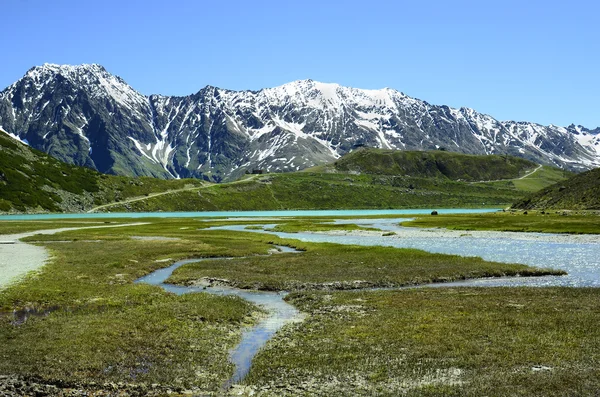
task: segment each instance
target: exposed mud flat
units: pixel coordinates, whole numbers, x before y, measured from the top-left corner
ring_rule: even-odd
[[[25,233],[8,235],[2,235],[3,241],[14,241],[14,244],[0,244],[0,289],[4,288],[11,283],[17,280],[26,273],[40,268],[48,260],[49,256],[45,248],[21,242],[19,239],[31,236],[40,233],[38,232]]]

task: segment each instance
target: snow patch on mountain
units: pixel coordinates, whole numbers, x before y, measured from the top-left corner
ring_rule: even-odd
[[[100,65],[63,65],[45,64],[29,70],[24,77],[0,93],[0,122],[13,137],[34,143],[36,148],[55,152],[59,147],[64,159],[78,161],[82,165],[95,166],[104,172],[123,172],[127,170],[136,175],[203,177],[207,175],[218,180],[238,175],[248,169],[259,168],[277,172],[295,170],[334,160],[358,146],[369,146],[392,149],[423,150],[440,148],[475,154],[514,154],[543,163],[578,169],[600,166],[600,129],[590,130],[581,126],[557,127],[525,122],[500,121],[465,107],[459,109],[433,105],[392,89],[368,90],[309,80],[300,80],[258,91],[233,91],[209,86],[188,97],[145,96],[138,93],[120,78],[109,73]]]
[[[0,125],[0,132],[4,132],[5,133],[12,138],[24,144],[29,145],[29,143],[26,139],[22,139],[17,135],[4,131]]]

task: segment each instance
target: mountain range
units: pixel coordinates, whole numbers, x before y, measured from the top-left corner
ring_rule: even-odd
[[[258,91],[234,91],[208,86],[189,96],[142,95],[124,81],[96,64],[76,66],[46,64],[32,68],[19,80],[0,92],[0,129],[18,139],[63,161],[92,168],[104,173],[165,178],[201,178],[218,182],[233,179],[257,169],[267,172],[295,171],[332,161],[361,146],[405,150],[425,150],[438,149],[470,154],[509,154],[544,164],[580,171],[600,166],[600,128],[590,129],[575,124],[567,127],[545,126],[528,122],[500,121],[472,109],[433,105],[392,89],[364,90],[310,80],[302,80]]]

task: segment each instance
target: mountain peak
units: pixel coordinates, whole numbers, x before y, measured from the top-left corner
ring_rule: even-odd
[[[37,76],[49,74],[52,75],[61,74],[65,77],[73,77],[88,73],[97,74],[95,73],[109,74],[103,66],[99,64],[84,64],[76,65],[62,64],[44,63],[43,65],[30,68],[26,75],[35,79]]]
[[[84,64],[76,65],[44,63],[42,66],[36,66],[30,69],[24,77],[32,79],[37,88],[41,90],[47,83],[52,83],[58,74],[71,82],[79,89],[86,87],[94,97],[103,96],[107,96],[129,108],[134,108],[143,105],[147,102],[146,97],[140,94],[132,88],[121,78],[108,72],[101,64]]]
[[[137,92],[124,81],[97,64],[69,65],[45,64],[30,69],[24,77],[0,94],[0,125],[6,131],[30,142],[35,148],[60,154],[64,160],[94,167],[103,172],[174,177],[233,178],[252,168],[273,172],[294,171],[331,161],[359,146],[406,150],[431,150],[442,147],[452,151],[475,154],[515,154],[544,163],[579,169],[600,166],[600,130],[576,135],[564,128],[524,122],[502,122],[472,109],[433,105],[390,88],[362,89],[308,79],[300,80],[257,91],[234,91],[208,86],[193,95],[180,97],[156,95],[148,97]]]

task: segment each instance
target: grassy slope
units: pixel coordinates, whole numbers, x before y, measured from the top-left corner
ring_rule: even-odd
[[[514,180],[506,183],[512,183],[515,188],[527,192],[536,192],[543,188],[566,179],[574,175],[572,172],[566,171],[557,168],[546,166],[543,167],[527,178]],[[501,183],[500,181],[495,183]]]
[[[163,180],[151,178],[134,178],[103,175],[93,170],[63,163],[44,153],[31,148],[0,132],[0,212],[14,211],[18,212],[33,211],[57,212],[68,211],[74,212],[88,209],[95,205],[122,200],[131,197],[173,189],[178,189],[188,186],[199,186],[203,183],[198,180]]]
[[[60,211],[60,205],[63,200],[58,193],[58,191],[66,192],[76,196],[85,193],[97,193],[99,189],[97,173],[89,169],[67,165],[41,152],[33,150],[14,140],[4,133],[0,133],[0,211],[8,211],[14,208],[19,211],[24,211],[30,208],[40,208],[51,211]]]
[[[472,214],[442,215],[425,217],[421,216],[416,217],[414,221],[404,222],[402,226],[431,227],[439,227],[456,230],[489,230],[523,232],[565,233],[582,234],[600,234],[600,217],[596,214],[570,214],[566,216],[561,213],[527,213],[529,214],[506,212],[508,213]]]
[[[328,173],[299,172],[299,173],[265,175],[243,183],[215,185],[207,188],[162,196],[132,203],[114,206],[105,210],[117,212],[127,211],[222,210],[248,210],[261,209],[268,210],[291,209],[349,209],[404,208],[505,206],[522,197],[523,193],[513,188],[506,188],[427,178],[383,175],[355,175]]]
[[[507,180],[484,183],[478,181],[511,178],[518,178],[536,169],[536,164],[519,158],[495,156],[473,156],[439,151],[427,152],[407,152],[370,149],[362,149],[346,155],[333,164],[294,173],[265,175],[242,183],[217,185],[204,189],[179,193],[111,207],[108,211],[200,210],[307,209],[402,208],[505,206],[517,200],[527,192],[565,178],[564,172],[546,166],[523,179]]]
[[[551,185],[532,195],[515,203],[512,208],[527,209],[549,209],[600,210],[600,167],[574,176],[567,180]]]
[[[214,210],[341,209],[505,206],[521,198],[524,192],[560,177],[556,171],[546,170],[542,178],[488,183],[468,183],[463,181],[517,177],[536,166],[532,163],[518,158],[493,156],[472,156],[438,151],[432,152],[407,152],[367,149],[354,152],[337,161],[334,165],[320,168],[321,172],[303,172],[260,176],[240,182],[210,186],[198,180],[163,180],[151,178],[136,178],[102,175],[92,170],[62,163],[43,153],[32,149],[0,133],[0,212],[24,211],[79,212],[109,203],[115,204],[100,211],[126,212],[131,211],[197,211]],[[180,191],[153,197],[153,194],[179,190]],[[361,169],[366,174],[356,175],[356,169]],[[126,202],[138,197],[140,201]]]
[[[289,301],[310,315],[305,321],[285,328],[256,357],[246,382],[267,396],[278,396],[282,389],[291,395],[462,396],[542,396],[595,395],[600,387],[600,374],[597,363],[600,358],[600,328],[596,326],[600,318],[600,289],[540,288],[445,288],[371,292],[295,293],[288,297]]]
[[[536,192],[543,188],[558,182],[560,182],[574,175],[573,173],[556,168],[547,166],[542,166],[530,175],[527,176],[522,179],[520,178],[508,180],[502,180],[490,182],[475,182],[479,185],[502,188],[515,189],[527,193],[531,193]]]
[[[384,175],[407,175],[465,181],[469,182],[517,178],[523,175],[526,171],[535,169],[536,164],[527,160],[511,156],[485,155],[470,155],[441,151],[404,151],[364,148],[352,152],[336,161],[333,165],[334,169],[341,172],[354,172]]]

